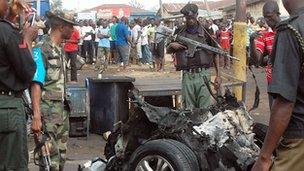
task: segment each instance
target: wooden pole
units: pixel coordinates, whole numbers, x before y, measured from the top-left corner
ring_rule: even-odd
[[[204,1],[206,8],[208,17],[210,17],[210,10],[209,5],[207,1],[208,0],[204,0]]]
[[[165,17],[163,15],[163,11],[162,0],[159,0],[160,10],[160,17]]]
[[[37,2],[37,15],[40,16],[41,14],[41,0],[37,0],[36,4]]]
[[[247,79],[247,68],[246,70],[247,57],[246,48],[248,37],[247,31],[246,14],[246,0],[236,0],[236,13],[234,27],[234,34],[233,55],[239,58],[240,60],[239,62],[235,61],[233,63],[233,70],[235,75],[237,79],[243,81],[245,86],[235,87],[233,90],[238,100],[241,101],[245,102],[246,85]]]

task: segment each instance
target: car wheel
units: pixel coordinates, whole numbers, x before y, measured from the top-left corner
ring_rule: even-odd
[[[142,171],[150,170],[153,171],[199,171],[199,166],[197,158],[191,149],[182,143],[174,140],[166,139],[159,139],[157,140],[153,140],[146,143],[137,148],[130,158],[129,170]]]

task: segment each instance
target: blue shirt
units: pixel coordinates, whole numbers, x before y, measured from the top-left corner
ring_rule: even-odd
[[[110,42],[109,38],[102,38],[104,39],[100,39],[98,46],[99,47],[103,47],[110,48]],[[109,35],[110,29],[108,28],[101,28],[97,31],[101,34],[104,35]]]
[[[121,22],[117,25],[116,30],[116,45],[119,46],[123,46],[128,45],[128,38],[129,34],[128,27],[123,23]]]

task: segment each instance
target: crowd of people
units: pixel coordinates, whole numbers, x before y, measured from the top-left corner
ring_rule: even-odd
[[[164,34],[169,34],[173,32],[158,19],[150,18],[145,19],[137,18],[131,22],[125,17],[118,19],[115,15],[110,19],[98,19],[96,22],[92,20],[80,20],[78,26],[75,26],[72,36],[69,40],[66,41],[65,48],[66,53],[71,65],[71,81],[77,81],[76,59],[78,55],[82,57],[88,65],[93,65],[96,71],[100,72],[106,69],[110,63],[119,65],[119,70],[125,70],[130,64],[147,65],[150,69],[154,68],[158,71],[162,71],[164,67],[165,43],[166,36]],[[161,32],[162,34],[158,34],[155,32]]]
[[[87,65],[94,65],[96,72],[101,72],[106,69],[109,65],[115,64],[119,65],[118,70],[125,70],[130,64],[145,65],[158,71],[163,71],[164,67],[166,50],[165,46],[169,43],[166,37],[172,34],[174,28],[178,28],[186,23],[181,19],[177,19],[173,23],[169,20],[163,20],[152,18],[136,18],[130,22],[126,17],[119,18],[114,16],[110,19],[106,19],[100,18],[95,21],[91,20],[82,20],[78,21],[78,25],[74,27],[74,31],[70,40],[67,40],[64,48],[68,60],[70,60],[71,72],[71,82],[77,82],[77,56],[81,56]],[[255,20],[248,12],[247,16],[248,30],[248,39],[247,43],[248,57],[248,65],[267,66],[267,57],[270,53],[263,49],[271,47],[272,41],[267,41],[266,46],[262,39],[265,34],[274,39],[273,25],[267,25],[265,19],[262,17]],[[216,47],[220,48],[230,54],[232,54],[233,40],[233,21],[224,17],[225,18],[215,20],[198,17],[200,23],[212,37],[216,43]],[[40,23],[42,29],[39,30],[39,40],[43,39],[43,35],[47,35],[48,22],[37,17],[37,23]],[[230,69],[232,62],[230,58],[220,57],[220,66],[226,69]],[[261,51],[261,55],[256,53],[255,50]]]
[[[115,15],[110,19],[98,19],[97,21],[89,20],[80,20],[77,26],[75,26],[73,34],[69,41],[67,40],[64,48],[68,60],[70,60],[71,70],[71,82],[77,82],[77,55],[83,58],[88,65],[94,65],[95,70],[99,72],[103,71],[110,65],[115,64],[119,65],[119,70],[125,70],[130,64],[145,65],[152,69],[153,68],[157,71],[163,71],[164,69],[166,49],[165,47],[168,43],[167,36],[172,34],[173,28],[177,28],[185,23],[179,20],[172,25],[169,21],[152,18],[137,18],[131,21],[124,17],[119,19]],[[203,26],[207,29],[217,43],[218,47],[232,54],[233,38],[232,21],[223,19],[219,20],[206,19],[201,17],[197,18]],[[251,17],[249,21],[249,37],[256,32],[266,31],[268,28],[263,19],[260,19],[254,22]],[[229,69],[231,65],[231,60],[228,58],[220,58],[220,66]],[[43,39],[43,35],[39,34],[39,39]],[[248,49],[250,49],[249,43],[250,43],[248,38]],[[255,36],[261,34],[254,34]],[[48,32],[42,32],[46,34]]]

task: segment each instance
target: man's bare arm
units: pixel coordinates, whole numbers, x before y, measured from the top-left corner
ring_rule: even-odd
[[[31,94],[32,104],[33,116],[32,129],[34,132],[39,134],[41,130],[42,125],[41,118],[42,120],[41,115],[40,103],[41,101],[41,86],[37,83],[33,82],[31,86]]]
[[[274,100],[272,107],[270,119],[269,126],[265,140],[263,146],[261,150],[260,157],[262,159],[267,159],[269,160],[271,158],[272,154],[276,147],[279,141],[286,129],[289,123],[292,113],[294,105],[295,104],[286,100],[283,97],[279,96]]]
[[[253,60],[254,58],[254,62],[258,67],[261,63],[261,61],[263,54],[258,50],[257,50],[255,42],[253,41],[250,46],[251,46],[250,49]]]
[[[219,55],[216,55],[214,60],[214,64],[217,78],[218,77],[220,77],[220,64]]]

